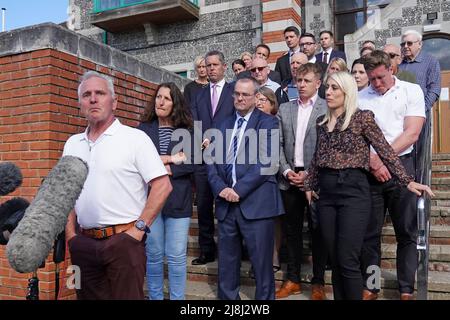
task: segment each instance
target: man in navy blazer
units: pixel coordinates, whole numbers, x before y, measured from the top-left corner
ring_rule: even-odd
[[[316,60],[327,64],[334,58],[341,58],[345,61],[346,61],[346,57],[345,52],[334,50],[333,47],[334,41],[332,32],[328,30],[327,30],[320,32],[320,43],[322,48],[322,52],[316,55]],[[325,54],[325,58],[324,60],[324,56]]]
[[[274,299],[275,293],[274,276],[272,266],[272,258],[274,243],[274,218],[284,213],[281,196],[277,186],[275,175],[278,168],[278,147],[279,141],[278,120],[274,117],[264,113],[255,107],[257,84],[253,79],[240,79],[235,83],[234,96],[235,114],[225,120],[218,128],[220,132],[213,141],[212,150],[212,163],[208,165],[208,179],[216,200],[215,207],[219,231],[218,248],[218,299],[235,300],[240,299],[239,293],[240,281],[241,241],[245,241],[253,268],[256,281],[255,299],[262,300]],[[276,142],[275,150],[271,150],[271,138]],[[268,165],[263,159],[271,159],[272,166]],[[222,157],[217,154],[220,147],[222,151]],[[272,151],[277,154],[272,155]]]
[[[208,137],[205,138],[204,134],[209,128],[214,128],[234,113],[233,96],[233,85],[225,82],[225,73],[227,67],[223,53],[216,51],[210,51],[205,56],[205,60],[207,72],[210,81],[209,85],[200,91],[191,104],[192,112],[194,121],[201,121],[202,129],[202,149],[207,147],[209,143]],[[214,239],[214,230],[213,197],[210,187],[208,183],[206,165],[202,163],[195,166],[194,178],[195,178],[199,232],[198,236],[200,249],[200,256],[192,261],[192,265],[202,265],[215,260],[216,250],[216,245]],[[201,150],[195,150],[195,152],[201,152]]]
[[[288,52],[284,55],[277,59],[275,69],[275,71],[279,72],[281,77],[281,82],[285,81],[291,78],[291,71],[290,66],[291,60],[291,56],[296,53],[300,52],[299,42],[300,40],[300,31],[294,26],[289,26],[283,32],[286,44],[289,48]]]

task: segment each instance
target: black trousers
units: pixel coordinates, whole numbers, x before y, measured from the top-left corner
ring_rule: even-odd
[[[313,276],[311,283],[324,285],[324,275],[328,256],[328,252],[321,236],[320,227],[312,222],[308,204],[306,199],[305,192],[296,187],[290,187],[289,189],[281,192],[286,214],[281,216],[283,228],[283,232],[286,237],[287,248],[288,252],[287,271],[287,279],[296,283],[300,283],[301,277],[301,265],[303,253],[303,224],[305,211],[308,214],[308,221],[310,228],[312,240]]]
[[[418,265],[417,240],[417,217],[416,206],[417,196],[406,188],[398,186],[393,179],[384,183],[377,182],[375,178],[369,177],[372,202],[372,208],[368,228],[365,236],[361,260],[361,270],[363,274],[365,287],[367,288],[367,279],[370,275],[366,271],[370,265],[380,266],[381,262],[381,235],[385,217],[386,210],[388,210],[393,224],[397,242],[397,249],[396,260],[398,285],[400,293],[410,293],[414,292],[415,274]],[[400,158],[408,174],[414,176],[415,172],[414,161],[412,154]],[[375,293],[379,289],[373,289],[369,285],[369,289]]]
[[[198,216],[199,234],[198,236],[201,253],[208,255],[215,255],[216,251],[216,245],[214,239],[214,235],[215,229],[213,208],[214,198],[208,181],[206,169],[206,165],[196,165],[194,175],[196,190],[197,208]]]
[[[305,193],[296,187],[291,187],[287,190],[282,190],[281,193],[286,214],[281,216],[282,220],[283,232],[286,237],[286,244],[288,253],[287,270],[287,280],[297,283],[300,283],[301,277],[300,278],[302,256],[303,254],[303,226],[304,216],[307,206],[307,202]]]
[[[363,281],[360,269],[360,257],[363,240],[370,214],[370,190],[367,175],[363,170],[355,169],[334,170],[330,169],[320,169],[319,176],[320,197],[317,202],[319,223],[323,238],[330,254],[332,266],[332,277],[334,296],[335,300],[362,300]]]

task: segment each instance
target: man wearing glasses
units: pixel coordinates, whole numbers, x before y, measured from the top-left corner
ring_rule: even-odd
[[[401,54],[401,50],[399,46],[392,44],[388,44],[384,46],[383,51],[389,55],[391,62],[392,70],[394,75],[400,80],[409,82],[417,84],[415,75],[412,73],[408,71],[404,70],[399,70],[399,66],[402,61]]]
[[[414,30],[407,30],[402,36],[401,48],[402,48],[403,60],[398,69],[404,71],[408,71],[412,73],[416,76],[417,83],[423,91],[425,102],[426,122],[422,129],[419,139],[415,146],[416,168],[416,181],[422,181],[425,154],[429,152],[425,148],[426,143],[425,139],[429,139],[431,129],[430,112],[433,105],[438,99],[441,91],[441,83],[440,66],[438,60],[432,56],[422,51],[422,35],[418,32]]]
[[[407,30],[402,36],[401,46],[403,55],[403,60],[398,68],[401,70],[405,70],[411,72],[416,75],[417,82],[423,90],[425,98],[425,106],[427,114],[430,111],[433,105],[437,100],[440,94],[441,89],[440,66],[436,58],[422,51],[422,35],[418,32],[414,30]]]
[[[277,83],[268,78],[270,70],[268,66],[268,64],[266,60],[258,57],[255,57],[252,62],[252,66],[250,70],[252,78],[254,78],[260,87],[266,87],[270,89],[274,92],[281,86]]]
[[[233,94],[234,102],[234,114],[223,121],[218,127],[222,135],[212,142],[212,150],[218,150],[219,146],[223,146],[222,158],[217,151],[212,156],[213,163],[208,166],[208,179],[215,198],[215,211],[218,221],[219,236],[218,241],[218,298],[224,300],[239,300],[240,283],[241,243],[245,241],[254,272],[256,283],[255,300],[273,300],[275,296],[274,274],[272,267],[272,259],[274,244],[274,218],[284,213],[280,194],[275,176],[278,167],[270,168],[262,163],[262,156],[273,158],[271,150],[271,139],[278,141],[278,121],[276,117],[267,114],[256,108],[256,94],[258,85],[254,79],[245,78],[237,80]]]

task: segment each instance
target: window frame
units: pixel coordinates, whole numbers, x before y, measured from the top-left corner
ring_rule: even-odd
[[[363,0],[363,6],[357,8],[338,11],[336,9],[336,4],[337,0],[333,0],[333,25],[334,39],[334,43],[335,47],[339,47],[344,45],[344,40],[338,40],[338,35],[336,31],[337,30],[337,21],[336,16],[353,13],[363,12],[364,18],[364,24],[367,23],[367,10],[377,8],[381,10],[382,9],[389,5],[392,1],[388,3],[379,5],[368,5],[368,0]],[[356,31],[358,30],[353,30]]]
[[[138,5],[157,1],[159,0],[142,0],[138,2],[129,4],[124,4],[124,0],[119,0],[119,5],[115,7],[100,9],[101,7],[100,2],[103,0],[93,0],[93,8],[92,12],[95,13],[99,13],[112,10],[124,8],[136,5]],[[186,0],[198,7],[199,7],[199,5],[198,0]]]

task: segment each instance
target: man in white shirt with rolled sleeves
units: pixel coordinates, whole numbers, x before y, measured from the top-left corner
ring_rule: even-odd
[[[416,248],[417,232],[416,195],[408,191],[406,187],[399,187],[392,178],[390,173],[377,155],[372,149],[370,160],[371,175],[369,177],[372,199],[372,211],[363,246],[361,259],[365,290],[362,299],[369,300],[377,299],[379,288],[371,289],[367,282],[370,275],[366,270],[371,266],[380,266],[381,260],[381,234],[387,208],[392,220],[397,240],[397,273],[398,285],[402,300],[409,300],[413,299],[415,276],[418,261]],[[359,108],[365,110],[371,110],[375,115],[376,122],[381,129],[386,139],[399,157],[408,174],[414,177],[415,171],[415,166],[412,152],[414,144],[418,138],[425,120],[425,110],[423,93],[418,85],[399,80],[393,74],[390,57],[384,52],[380,50],[376,50],[363,57],[363,63],[369,78],[370,86],[359,92]]]
[[[70,213],[66,228],[66,238],[68,242],[72,263],[81,269],[81,288],[76,290],[78,299],[87,300],[144,299],[143,287],[146,267],[145,242],[145,235],[153,221],[159,213],[172,189],[167,173],[155,147],[148,136],[141,131],[121,124],[114,114],[117,104],[113,83],[109,77],[90,70],[82,78],[78,91],[81,112],[88,119],[88,127],[85,132],[70,137],[65,145],[63,155],[71,155],[81,158],[88,164],[89,172],[81,193],[76,203],[75,210]],[[76,220],[80,228],[76,231]]]

